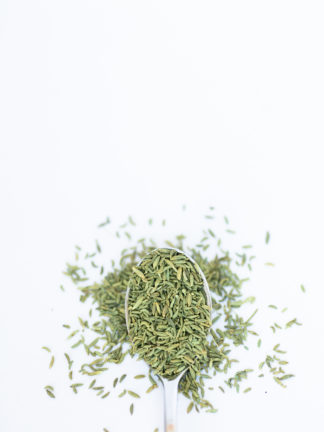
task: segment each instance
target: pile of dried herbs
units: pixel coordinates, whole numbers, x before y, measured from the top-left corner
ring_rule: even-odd
[[[172,370],[163,353],[163,343],[155,353],[161,355],[160,363],[150,357],[145,346],[146,341],[136,339],[136,313],[141,297],[140,291],[143,283],[152,278],[151,290],[154,290],[154,271],[160,273],[165,284],[165,290],[173,289],[172,296],[178,301],[175,291],[185,282],[185,290],[178,295],[185,298],[186,307],[180,310],[180,329],[186,312],[194,314],[197,303],[206,301],[201,294],[201,281],[194,268],[184,270],[173,261],[182,256],[170,254],[170,247],[185,251],[200,267],[208,283],[212,299],[211,324],[206,342],[205,340],[206,331],[202,332],[198,343],[195,339],[191,339],[192,347],[197,343],[203,349],[200,356],[187,355],[187,348],[182,360],[188,371],[180,381],[179,391],[190,400],[187,411],[204,409],[209,412],[217,411],[205,397],[206,384],[213,375],[223,376],[226,385],[239,391],[242,380],[246,380],[253,369],[238,370],[231,378],[227,376],[233,364],[239,361],[233,357],[237,348],[242,346],[247,349],[248,336],[260,338],[252,326],[252,320],[257,310],[245,319],[243,312],[245,304],[254,302],[254,297],[244,297],[243,288],[249,278],[241,279],[235,271],[240,266],[252,270],[253,255],[249,256],[250,245],[243,246],[240,253],[232,254],[222,248],[222,241],[211,228],[204,229],[200,242],[194,246],[184,244],[185,238],[182,234],[165,241],[165,245],[157,245],[154,240],[141,238],[134,242],[128,228],[136,229],[134,220],[129,217],[127,222],[119,227],[115,234],[119,238],[127,238],[131,246],[121,250],[118,266],[112,259],[108,272],[100,263],[101,245],[96,241],[96,252],[86,253],[77,245],[75,253],[75,263],[66,265],[64,274],[69,277],[81,292],[80,301],[89,303],[89,315],[87,319],[79,318],[80,326],[69,334],[68,339],[72,341],[71,349],[83,349],[87,359],[78,372],[89,379],[88,388],[102,398],[108,397],[118,384],[127,378],[125,373],[113,381],[113,388],[107,390],[96,382],[98,375],[106,374],[110,363],[121,364],[127,355],[133,356],[136,351],[150,366],[148,375],[135,375],[134,379],[148,379],[147,394],[159,386],[154,371],[166,376],[172,376],[181,369]],[[277,344],[272,351],[257,368],[258,376],[262,378],[264,366],[272,374],[275,381],[284,387],[287,379],[294,376],[284,370],[288,362],[280,356],[284,353]],[[165,326],[173,326],[174,311],[171,306],[173,300],[169,297],[170,308],[161,307],[153,296],[152,302],[147,304],[141,303],[141,310],[150,308],[154,315],[159,317],[150,343],[156,344],[159,331],[164,338]],[[130,333],[134,346],[130,342],[125,319],[125,298],[127,287],[131,283],[134,289],[129,299],[130,309]],[[158,247],[166,247],[164,260],[169,260],[169,267],[166,274],[164,265],[160,266],[161,254],[154,254],[154,250]],[[70,354],[64,353],[68,366],[69,379],[73,381],[73,361]],[[203,327],[209,328],[209,312],[200,317]],[[125,389],[119,396],[129,395],[136,399],[141,396],[131,390]],[[69,386],[76,394],[84,383],[74,382]],[[46,386],[45,390],[50,397],[55,397],[53,386]],[[294,318],[285,327],[301,324]],[[110,219],[108,218],[99,227],[110,227]],[[97,276],[89,278],[88,270],[97,272]],[[212,245],[216,247],[217,252],[213,254],[208,248]],[[282,327],[275,323],[272,327],[273,332]],[[266,233],[266,243],[270,242],[270,234]],[[134,413],[134,404],[130,405],[130,414]],[[85,338],[88,333],[93,335],[90,341]],[[191,322],[186,331],[194,329]],[[99,317],[93,318],[93,308]],[[65,328],[70,329],[70,325],[64,324]],[[256,345],[261,346],[261,338]],[[144,267],[148,264],[150,272]],[[55,362],[53,356],[50,366]],[[251,391],[249,386],[244,392]],[[178,368],[181,362],[175,362]],[[233,235],[232,230],[225,230]],[[219,386],[220,391],[224,391],[223,387]],[[171,335],[177,330],[173,328]],[[212,219],[212,215],[205,218]],[[151,218],[148,225],[152,225]],[[161,226],[165,226],[164,219]]]
[[[209,360],[207,353],[207,337],[211,322],[210,316],[211,308],[207,303],[207,298],[204,292],[204,283],[199,269],[186,255],[171,248],[159,248],[146,255],[138,266],[133,267],[134,274],[129,283],[129,294],[127,299],[129,323],[129,335],[132,345],[132,352],[137,354],[151,366],[155,373],[167,378],[172,379],[188,368],[192,375],[197,375]]]

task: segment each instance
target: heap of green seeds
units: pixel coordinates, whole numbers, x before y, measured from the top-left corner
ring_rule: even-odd
[[[204,291],[203,280],[195,264],[184,254],[170,248],[161,248],[155,250],[144,257],[139,266],[133,268],[134,273],[129,283],[128,311],[129,317],[129,334],[132,344],[132,352],[136,353],[150,365],[155,373],[167,378],[172,379],[189,367],[196,375],[200,370],[200,364],[207,361],[207,334],[211,324],[210,311]]]
[[[242,310],[245,303],[253,303],[254,297],[243,298],[243,286],[247,279],[241,279],[234,271],[235,266],[247,267],[251,272],[253,256],[248,256],[246,252],[252,245],[242,246],[243,252],[235,254],[233,258],[228,251],[222,249],[222,242],[209,227],[203,231],[203,236],[199,243],[192,247],[184,245],[185,235],[179,235],[173,241],[165,240],[166,248],[156,250],[157,246],[153,239],[146,240],[142,238],[135,242],[126,227],[134,228],[135,223],[131,217],[125,224],[121,225],[116,233],[117,238],[125,237],[134,244],[121,251],[119,265],[112,261],[110,270],[106,272],[100,261],[101,247],[96,240],[96,251],[84,253],[80,247],[76,245],[75,264],[67,264],[64,272],[81,291],[80,302],[92,302],[87,320],[79,317],[80,327],[69,334],[68,339],[73,340],[71,348],[83,348],[88,358],[78,372],[92,380],[88,387],[103,399],[126,378],[126,373],[115,379],[109,391],[95,381],[108,370],[109,363],[121,364],[127,355],[139,354],[151,366],[147,377],[149,382],[147,394],[159,386],[153,372],[172,378],[183,368],[188,369],[179,384],[179,391],[190,400],[187,411],[204,409],[211,413],[217,411],[205,397],[205,389],[214,390],[205,383],[214,375],[225,377],[234,363],[239,361],[233,358],[236,348],[242,346],[247,349],[248,335],[260,336],[252,328],[252,320],[257,310],[246,319]],[[265,364],[277,384],[284,386],[283,381],[293,376],[282,369],[288,362],[277,355],[283,353],[276,344],[275,354],[269,355],[259,364],[259,373]],[[202,282],[197,270],[184,255],[172,252],[170,248],[185,250],[197,264],[206,278],[210,290],[212,303],[211,322],[208,307],[202,291]],[[235,373],[233,377],[223,379],[226,385],[239,391],[241,381],[247,379],[252,369],[245,369]],[[153,334],[149,328],[141,338],[138,326],[150,325],[150,320],[138,319],[137,312],[139,305],[141,312],[150,311],[154,321]],[[130,337],[125,322],[125,298],[128,285],[131,286],[129,301]],[[181,343],[166,353],[162,342],[167,330],[169,334],[166,345]],[[128,396],[137,399],[141,396],[125,387],[118,397]],[[66,352],[69,379],[73,381],[73,361]],[[199,325],[194,328],[192,322],[187,324],[196,313],[199,317]],[[162,291],[154,291],[155,280],[163,281]],[[97,273],[97,281],[90,282],[88,269]],[[82,383],[75,382],[69,385],[76,394]],[[286,328],[300,324],[295,318],[286,324]],[[52,386],[46,386],[45,390],[50,397],[54,397]],[[154,295],[146,299],[142,292],[143,288]],[[183,342],[189,340],[191,348],[199,347],[191,352]],[[212,245],[217,246],[217,253],[211,253],[208,249]],[[101,318],[93,318],[93,307]],[[282,327],[274,322],[273,332]],[[154,356],[150,357],[149,350],[154,345]],[[180,362],[178,347],[184,352]],[[108,217],[101,227],[111,224]],[[131,403],[129,410],[133,413],[135,404]],[[136,375],[134,379],[147,378],[142,375]],[[171,296],[179,298],[172,304]],[[70,329],[70,325],[64,323],[63,328]],[[271,234],[267,233],[266,244]],[[261,338],[256,345],[261,347]],[[251,391],[249,386],[243,393]],[[55,363],[52,357],[50,367]],[[148,225],[154,224],[151,218]],[[93,338],[87,340],[89,333]],[[224,393],[223,386],[218,388]],[[83,256],[84,263],[79,264]],[[209,214],[207,219],[214,219]],[[183,259],[183,266],[178,264]]]

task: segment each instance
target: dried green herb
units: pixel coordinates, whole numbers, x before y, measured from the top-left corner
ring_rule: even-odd
[[[68,368],[71,369],[73,363],[73,359],[72,361],[67,353],[64,353],[64,355],[68,363]]]
[[[43,388],[47,389],[51,391],[54,391],[54,387],[49,385],[48,385]]]
[[[286,323],[286,328],[290,328],[292,325],[296,325],[301,326],[302,324],[298,322],[296,318],[294,318],[294,319]]]
[[[136,393],[130,390],[127,391],[129,395],[135,398],[141,398],[139,397],[141,396]]]
[[[134,404],[133,403],[131,404],[129,410],[130,408],[130,414],[133,415],[134,409]]]
[[[76,384],[71,384],[70,386],[75,394],[79,391],[77,389],[82,386],[84,385],[81,383],[74,383]]]
[[[49,389],[47,388],[45,389],[48,396],[52,398],[56,398],[55,397],[54,393]]]
[[[190,413],[194,405],[194,403],[192,402],[190,402],[187,408],[187,413]]]
[[[134,274],[129,283],[128,313],[129,317],[129,334],[132,345],[132,352],[136,353],[150,365],[156,373],[164,377],[171,378],[175,377],[185,369],[199,370],[200,358],[207,359],[207,343],[206,339],[210,325],[210,309],[204,294],[203,281],[198,268],[183,254],[174,249],[159,248],[146,255],[138,266],[133,268]]]
[[[110,223],[110,218],[108,217],[107,217],[105,222],[104,220],[104,222],[99,224],[98,227],[100,228],[105,226]]]
[[[120,377],[119,382],[119,383],[123,383],[122,382],[126,377],[128,375],[124,374]]]
[[[152,384],[146,391],[146,393],[149,393],[159,386],[156,385],[158,384]]]
[[[187,258],[181,254],[171,253],[167,247],[165,254],[153,254],[157,246],[155,240],[142,238],[135,242],[133,232],[126,233],[125,227],[134,230],[135,222],[129,217],[127,223],[111,229],[121,241],[129,240],[129,247],[121,250],[119,261],[111,260],[110,270],[100,262],[101,246],[96,241],[96,252],[80,253],[75,264],[67,264],[64,272],[79,289],[81,303],[89,302],[89,320],[78,319],[80,328],[73,331],[67,338],[72,339],[78,332],[80,336],[73,346],[84,351],[87,360],[80,366],[80,373],[93,378],[89,386],[102,398],[109,396],[102,386],[95,387],[96,377],[107,371],[109,364],[121,364],[126,356],[138,354],[151,366],[148,376],[136,375],[134,379],[147,379],[149,387],[145,392],[149,393],[158,387],[154,372],[166,376],[174,376],[184,365],[187,370],[179,385],[179,391],[189,399],[189,407],[197,412],[201,409],[211,412],[217,411],[205,398],[206,381],[212,376],[226,374],[238,360],[233,357],[238,346],[248,350],[250,337],[259,336],[253,329],[252,321],[257,310],[249,314],[245,312],[245,306],[253,302],[252,297],[244,298],[244,291],[247,278],[241,278],[236,272],[235,264],[242,270],[252,270],[251,264],[256,256],[247,256],[251,245],[244,245],[238,255],[226,251],[214,227],[213,215],[208,215],[208,225],[200,235],[201,240],[196,246],[186,245],[186,237],[182,234],[164,242],[168,247],[186,251],[202,270],[210,288],[212,300],[212,322],[208,321],[209,317],[199,275]],[[293,375],[282,370],[288,362],[279,358],[280,352],[274,351],[274,355],[268,356],[258,365],[263,372],[272,374],[281,384]],[[243,381],[247,382],[250,369],[235,371],[225,384],[238,392]],[[134,285],[129,299],[130,335],[128,334],[125,319],[125,294],[131,280]],[[65,353],[71,378],[73,360]],[[286,328],[301,324],[295,319],[286,323]],[[124,379],[124,374],[113,382],[114,387]],[[137,399],[140,395],[129,390],[128,394]],[[87,274],[88,268],[91,275],[97,274],[94,282]],[[99,227],[111,224],[108,217]],[[275,323],[271,327],[274,333],[280,326]],[[138,339],[141,335],[145,335],[146,341]],[[147,348],[147,341],[151,346],[151,354]],[[73,386],[73,391],[77,392],[78,386]],[[227,226],[230,221],[224,217]],[[224,393],[223,386],[218,389]],[[127,395],[126,389],[121,394]],[[242,391],[248,392],[249,387]],[[151,218],[149,224],[154,224]]]
[[[54,356],[52,356],[50,361],[49,368],[52,368],[54,364],[55,359]]]

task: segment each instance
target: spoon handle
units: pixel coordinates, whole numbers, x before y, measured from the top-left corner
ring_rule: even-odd
[[[181,376],[180,376],[175,379],[171,381],[163,378],[164,394],[164,408],[165,428],[165,432],[176,432],[176,422],[177,404],[178,386]]]

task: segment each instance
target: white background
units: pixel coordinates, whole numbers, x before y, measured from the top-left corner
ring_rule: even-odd
[[[186,402],[179,397],[179,431],[215,430],[284,431],[323,431],[323,326],[322,322],[324,214],[323,197],[323,118],[324,112],[323,1],[272,0],[240,1],[45,0],[2,0],[0,4],[0,184],[1,195],[0,410],[0,432],[100,432],[104,426],[111,432],[162,430],[162,397],[159,389],[137,402],[134,417],[128,416],[129,401],[110,396],[102,401],[86,390],[75,396],[69,387],[63,353],[67,348],[62,322],[76,320],[80,307],[74,290],[59,291],[64,263],[71,258],[75,243],[88,243],[97,236],[96,225],[108,215],[119,225],[130,215],[145,222],[150,215],[158,221],[165,217],[169,223],[163,232],[173,234],[182,231],[198,239],[206,221],[203,217],[209,205],[215,205],[215,231],[224,230],[223,215],[227,214],[237,232],[239,244],[253,242],[259,260],[249,289],[266,305],[270,302],[289,307],[287,318],[299,317],[304,326],[290,329],[285,342],[292,372],[297,376],[284,391],[272,381],[252,383],[255,390],[245,395],[213,393],[211,397],[220,413],[185,415]],[[39,347],[50,344],[57,360],[52,370],[48,369],[49,356]],[[120,250],[112,239],[103,244],[108,260]],[[107,372],[107,384],[126,370],[123,365]],[[126,368],[131,376],[146,366],[131,361]],[[43,385],[54,384],[56,400],[46,397]],[[153,236],[162,236],[160,222],[150,228]],[[270,246],[263,245],[266,229],[272,232]],[[261,312],[257,324],[269,331]],[[262,264],[271,259],[277,264],[272,270]],[[299,283],[305,284],[308,293],[302,294]],[[138,232],[147,233],[146,225]],[[180,210],[185,202],[188,210]]]

